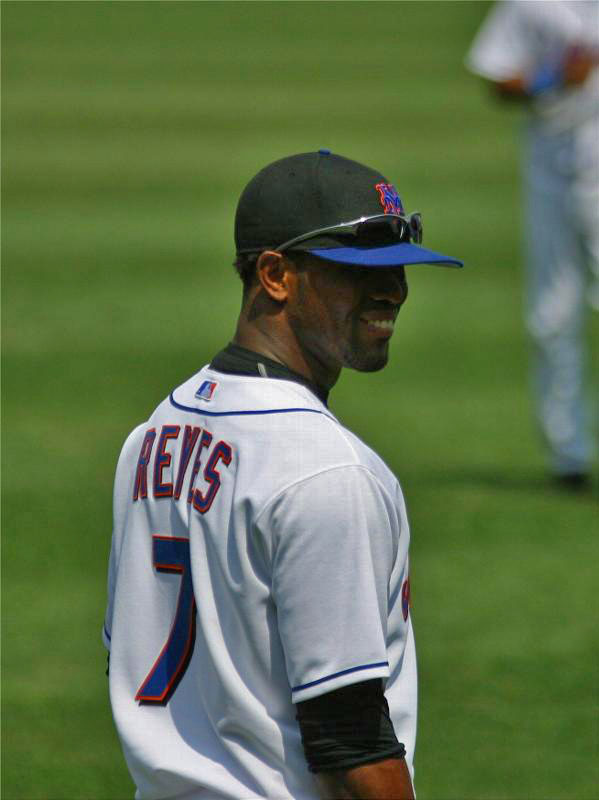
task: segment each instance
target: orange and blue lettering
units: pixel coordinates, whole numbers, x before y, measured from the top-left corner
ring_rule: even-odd
[[[406,622],[409,614],[410,604],[410,582],[409,577],[403,583],[401,596],[402,602],[402,612],[404,620]]]
[[[192,503],[194,492],[194,484],[200,468],[201,464],[202,450],[210,446],[213,437],[211,433],[204,429],[201,436],[198,446],[190,481],[190,489],[189,489],[187,502]]]
[[[133,497],[133,501],[137,501],[140,497],[143,499],[147,498],[147,469],[151,454],[156,432],[154,428],[147,430],[144,438],[137,464],[136,473],[134,484]]]
[[[180,427],[175,425],[166,425],[162,427],[154,462],[154,489],[153,493],[155,498],[170,497],[173,495],[173,483],[162,483],[162,476],[163,470],[171,464],[171,454],[166,452],[165,448],[169,439],[177,439],[180,431]]]
[[[204,472],[204,478],[210,485],[208,490],[205,496],[196,488],[193,493],[193,505],[196,510],[203,514],[209,510],[221,485],[220,474],[216,468],[217,462],[222,461],[228,467],[232,459],[232,449],[225,441],[219,441],[213,450],[206,465]]]
[[[183,484],[191,456],[201,429],[201,427],[186,425],[184,432],[177,478],[174,493],[174,498],[179,500],[181,493]]]
[[[385,214],[394,214],[399,215],[403,214],[403,209],[400,197],[394,185],[382,182],[376,184],[375,187],[379,193],[379,198]]]

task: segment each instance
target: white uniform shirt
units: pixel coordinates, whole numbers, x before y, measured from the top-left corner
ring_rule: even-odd
[[[467,64],[472,71],[492,81],[506,80],[520,74],[531,80],[540,68],[561,61],[568,48],[578,45],[593,49],[599,56],[599,3],[595,0],[505,0],[495,4],[477,34],[467,57]],[[583,85],[555,89],[540,93],[531,106],[534,122],[546,133],[563,131],[583,124],[599,115],[599,68],[595,68]],[[588,144],[597,150],[597,138]]]
[[[409,610],[408,554],[409,530],[400,484],[378,456],[340,423],[308,389],[292,381],[225,374],[206,368],[173,392],[126,441],[117,468],[114,497],[114,528],[110,561],[104,640],[110,651],[110,696],[115,721],[139,798],[258,798],[304,800],[319,797],[304,758],[294,704],[356,682],[383,677],[395,732],[407,751],[406,761],[412,771],[416,721],[416,664]]]

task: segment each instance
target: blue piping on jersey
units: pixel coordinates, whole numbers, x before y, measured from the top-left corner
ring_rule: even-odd
[[[106,625],[103,626],[105,636],[109,640],[107,641],[111,641],[111,637],[106,627]]]
[[[252,415],[260,415],[281,413],[302,412],[321,414],[328,416],[322,411],[315,409],[298,407],[296,408],[271,409],[263,410],[248,410],[220,412],[213,412],[198,408],[185,406],[175,401],[172,392],[168,398],[173,406],[181,410],[201,415],[214,416]]]
[[[344,670],[305,684],[297,686],[292,688],[292,692],[296,692],[301,690],[306,689],[341,676],[355,672],[380,667],[389,667],[389,661],[384,661],[360,666]]]

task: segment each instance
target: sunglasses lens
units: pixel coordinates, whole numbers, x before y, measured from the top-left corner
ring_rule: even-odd
[[[407,239],[408,229],[407,223],[404,220],[396,218],[380,218],[376,219],[366,220],[358,225],[356,231],[356,235],[358,242],[365,244],[379,245],[392,244]]]
[[[422,223],[421,216],[419,213],[415,213],[410,216],[409,222],[410,234],[411,240],[419,245],[422,241]]]

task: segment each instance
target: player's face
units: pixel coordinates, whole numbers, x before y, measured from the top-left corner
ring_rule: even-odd
[[[347,266],[311,258],[304,258],[297,274],[297,291],[288,306],[289,321],[299,343],[305,353],[329,371],[338,370],[342,367],[348,367],[361,371],[375,371],[384,367],[388,359],[389,343],[400,308],[406,299],[408,290],[404,267],[385,269],[370,269]]]

